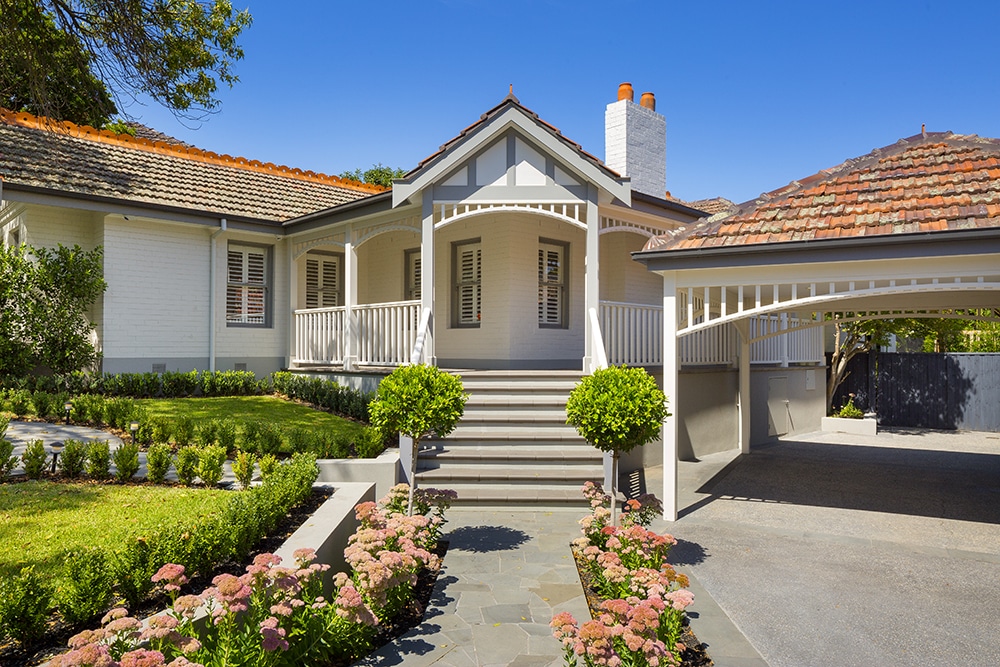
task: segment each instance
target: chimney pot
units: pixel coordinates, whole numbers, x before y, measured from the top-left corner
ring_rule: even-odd
[[[634,101],[634,92],[631,83],[627,82],[624,82],[619,85],[618,92],[618,100],[620,101],[626,99],[630,101]]]
[[[651,92],[644,92],[641,97],[640,105],[651,110],[655,111],[656,104],[655,101],[655,95]]]

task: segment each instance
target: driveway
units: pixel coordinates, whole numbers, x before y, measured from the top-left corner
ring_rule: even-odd
[[[892,430],[870,438],[818,432],[752,448],[750,456],[713,455],[698,463],[681,463],[682,517],[675,523],[657,522],[653,528],[673,533],[681,541],[670,560],[693,575],[771,667],[827,665],[1000,665],[1000,434],[984,433]],[[722,649],[726,639],[705,626],[703,637],[696,618],[693,626],[720,667],[743,664],[738,656],[713,653],[712,642]],[[657,491],[655,475],[646,481]]]

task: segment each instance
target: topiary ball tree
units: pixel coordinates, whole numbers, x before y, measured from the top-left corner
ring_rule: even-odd
[[[386,437],[397,432],[412,438],[409,505],[408,514],[412,515],[414,490],[417,485],[415,475],[420,440],[432,434],[442,437],[452,432],[463,414],[467,395],[463,393],[463,386],[460,378],[442,371],[436,367],[423,364],[414,364],[399,367],[381,381],[375,398],[369,406],[370,423]]]
[[[663,421],[669,416],[664,393],[658,388],[654,379],[643,368],[617,367],[613,366],[595,371],[592,375],[584,377],[571,393],[567,403],[567,423],[573,425],[584,439],[599,450],[612,454],[611,497],[612,525],[616,525],[618,459],[621,455],[658,438]]]

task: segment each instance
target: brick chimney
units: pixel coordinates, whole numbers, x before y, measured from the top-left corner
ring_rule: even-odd
[[[642,93],[640,105],[633,101],[633,90],[630,83],[623,83],[619,86],[618,101],[607,105],[605,119],[606,128],[605,141],[605,162],[608,167],[631,179],[632,190],[663,199],[666,192],[666,118],[655,111],[655,98],[652,92]]]

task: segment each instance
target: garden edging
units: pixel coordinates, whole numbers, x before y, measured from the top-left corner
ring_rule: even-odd
[[[861,419],[830,417],[823,417],[821,420],[821,430],[825,432],[838,432],[858,435],[873,436],[877,434],[877,421],[874,416],[870,417],[866,417]]]

